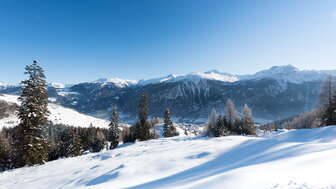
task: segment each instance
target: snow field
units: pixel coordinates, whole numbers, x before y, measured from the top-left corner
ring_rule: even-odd
[[[5,189],[24,188],[99,188],[144,188],[148,189],[155,188],[222,188],[239,189],[244,188],[255,189],[282,189],[286,188],[293,189],[317,189],[336,188],[336,181],[333,172],[336,168],[335,160],[336,154],[336,126],[321,128],[286,131],[268,138],[261,137],[231,136],[217,138],[197,137],[181,137],[163,138],[132,144],[122,144],[117,149],[84,155],[79,157],[56,160],[41,166],[29,167],[8,171],[0,174],[0,186]]]

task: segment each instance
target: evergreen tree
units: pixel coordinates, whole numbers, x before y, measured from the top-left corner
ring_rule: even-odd
[[[19,97],[19,101],[21,101],[21,105],[19,108],[19,112],[18,114],[20,121],[16,135],[15,147],[16,149],[16,166],[19,167],[27,165],[42,164],[47,160],[47,144],[44,138],[43,133],[43,125],[47,124],[47,117],[49,113],[48,108],[48,100],[47,87],[43,70],[35,60],[31,65],[26,66],[25,74],[30,78],[21,82],[23,88],[21,96]]]
[[[99,152],[99,151],[103,150],[106,145],[106,139],[102,131],[98,129],[95,129],[95,133],[93,139],[92,137],[92,141],[91,145],[90,152]]]
[[[78,132],[74,132],[72,136],[71,145],[69,151],[69,153],[68,153],[70,157],[73,157],[81,155],[83,151],[82,143],[80,138],[78,134],[76,133]]]
[[[249,135],[256,135],[256,128],[255,128],[253,119],[252,112],[248,106],[249,105],[245,104],[243,110],[243,133]]]
[[[109,141],[111,142],[110,149],[113,149],[117,147],[119,143],[120,134],[119,125],[119,112],[118,114],[116,106],[113,106],[112,110],[112,114],[111,121],[109,125]]]
[[[0,171],[3,171],[11,168],[12,167],[12,163],[11,150],[8,140],[3,136],[2,136],[0,132]]]
[[[141,141],[148,140],[151,138],[150,129],[150,125],[147,120],[148,118],[148,113],[149,109],[148,106],[149,102],[149,98],[147,93],[143,93],[139,101],[139,106],[138,120],[135,126],[135,131],[136,139],[138,139]]]
[[[335,88],[332,76],[329,75],[325,80],[322,85],[321,91],[320,94],[320,103],[322,111],[321,120],[323,125],[335,125],[336,123],[336,97]]]
[[[166,137],[171,137],[176,136],[178,135],[178,131],[177,133],[176,129],[171,120],[171,113],[169,109],[167,108],[165,111],[164,115],[164,119],[163,136]]]

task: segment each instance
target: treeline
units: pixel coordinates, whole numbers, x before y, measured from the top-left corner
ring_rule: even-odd
[[[296,129],[311,128],[315,128],[333,125],[336,125],[336,83],[335,78],[330,75],[325,78],[326,79],[322,82],[320,92],[319,99],[316,105],[316,108],[310,111],[302,113],[296,116],[287,119],[275,121],[261,126],[260,128],[266,131],[270,131],[280,129]]]
[[[213,109],[209,117],[208,123],[205,132],[206,135],[212,137],[217,137],[231,135],[256,135],[256,128],[253,119],[252,112],[246,103],[243,108],[243,117],[241,117],[236,113],[236,109],[234,104],[232,100],[228,99],[226,103],[224,111],[224,115],[218,115],[215,109]]]
[[[55,125],[49,122],[47,118],[49,114],[48,107],[48,95],[44,71],[35,60],[31,65],[26,66],[25,73],[29,78],[21,82],[23,87],[22,92],[19,98],[21,105],[17,108],[20,121],[19,125],[13,128],[3,128],[0,132],[0,171],[39,164],[65,157],[72,157],[81,155],[84,151],[93,152],[98,152],[104,149],[113,149],[117,147],[121,141],[126,142],[144,141],[158,137],[154,127],[160,121],[158,118],[148,119],[149,105],[149,98],[148,94],[144,92],[141,96],[138,107],[138,119],[135,124],[130,127],[121,127],[119,123],[120,118],[116,106],[112,106],[111,121],[108,129],[94,127],[92,124],[89,128],[76,127],[61,125]],[[164,113],[164,122],[163,137],[169,137],[176,136],[178,133],[171,120],[171,111],[167,108]]]
[[[109,134],[109,130],[108,129],[93,127],[86,128],[76,127],[58,124],[56,125],[53,124],[43,125],[43,131],[42,136],[45,141],[46,146],[45,148],[46,152],[44,157],[40,156],[41,158],[43,157],[43,162],[55,160],[61,158],[69,157],[73,157],[81,155],[84,151],[93,152],[98,152],[106,148],[108,148],[111,143],[108,138]],[[13,128],[3,128],[0,134],[0,170],[5,170],[24,166],[21,157],[18,157],[19,154],[24,156],[24,153],[18,153],[18,150],[15,145],[16,143],[16,138],[19,132],[18,126]]]
[[[158,138],[157,134],[155,131],[155,124],[158,123],[158,120],[150,120],[148,119],[149,105],[149,98],[148,94],[144,92],[141,96],[138,107],[138,119],[135,124],[134,123],[131,127],[125,128],[123,128],[123,135],[122,133],[123,142],[135,142],[136,140],[143,141]],[[171,120],[171,111],[167,108],[164,113],[164,122],[163,131],[162,135],[165,137],[171,137],[179,135],[179,134],[176,130],[176,129]]]

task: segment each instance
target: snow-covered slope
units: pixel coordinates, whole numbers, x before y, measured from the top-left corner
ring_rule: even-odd
[[[124,144],[111,151],[84,155],[79,157],[57,160],[41,166],[23,168],[0,173],[0,189],[29,188],[39,189],[44,188],[52,189],[57,188],[81,188],[100,189],[111,188],[116,189],[121,188],[154,189],[163,188],[216,189],[221,188],[240,189],[244,188],[255,189],[329,189],[336,188],[336,181],[333,173],[336,168],[335,160],[336,154],[336,126],[316,129],[294,130],[276,135],[271,138],[235,136],[217,138],[185,137],[166,138],[131,144]]]
[[[50,114],[48,118],[49,120],[56,124],[64,124],[68,125],[85,127],[89,127],[92,122],[93,127],[94,126],[99,127],[107,127],[109,122],[106,120],[100,119],[80,113],[72,109],[66,108],[55,104],[49,103],[48,110],[49,108]],[[11,127],[17,125],[19,122],[19,120],[15,114],[3,119],[0,119],[0,129],[3,127]],[[7,102],[19,104],[18,97],[19,96],[11,95],[0,95],[0,100],[6,101]]]

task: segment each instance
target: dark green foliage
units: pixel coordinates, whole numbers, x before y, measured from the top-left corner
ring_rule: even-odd
[[[149,103],[149,97],[147,93],[145,91],[141,96],[139,101],[138,110],[138,117],[139,121],[143,123],[147,121],[148,117],[149,107],[148,109]]]
[[[325,80],[322,84],[322,85],[320,93],[320,105],[322,110],[321,115],[321,117],[322,125],[326,126],[331,125],[335,125],[336,123],[336,99],[335,80],[330,74],[329,76],[327,76]]]
[[[220,115],[217,120],[216,125],[213,129],[212,132],[214,137],[216,137],[225,136],[226,132],[225,133],[226,129],[226,119],[221,117]]]
[[[112,114],[111,121],[109,125],[109,134],[108,141],[110,141],[110,149],[113,149],[117,147],[119,143],[120,136],[119,121],[119,112],[118,114],[116,106],[113,106],[112,110]]]
[[[122,131],[122,137],[123,143],[134,142],[136,141],[135,132],[135,125],[134,125],[130,127],[124,127]]]
[[[21,82],[23,86],[22,94],[19,98],[21,104],[18,115],[20,119],[20,123],[17,129],[15,140],[15,167],[21,167],[27,165],[43,164],[47,159],[47,142],[43,133],[44,125],[47,124],[47,117],[49,113],[47,106],[48,106],[48,97],[44,72],[42,68],[34,60],[32,65],[26,66],[26,70],[25,74],[27,74],[29,78]]]
[[[231,129],[231,133],[233,134],[242,135],[243,133],[243,121],[241,119],[237,118],[234,122],[233,127],[233,129]]]
[[[137,121],[134,127],[135,131],[135,138],[141,141],[145,141],[151,139],[152,137],[151,133],[150,132],[151,125],[150,124],[148,121],[143,122],[141,121]]]
[[[325,126],[332,125],[336,125],[336,94],[334,94],[331,99],[329,103],[325,105],[326,106],[321,109],[323,110],[322,117],[322,122]]]
[[[0,171],[3,171],[12,168],[13,164],[12,163],[12,154],[11,147],[10,147],[8,139],[3,136],[0,133]]]
[[[71,147],[69,153],[70,151],[69,155],[74,157],[77,156],[81,155],[83,151],[82,143],[80,138],[76,132],[73,136],[72,141]]]
[[[150,124],[147,120],[148,118],[148,113],[149,109],[148,106],[149,102],[149,98],[147,93],[143,93],[139,101],[138,114],[138,120],[135,125],[135,138],[141,141],[143,141],[148,140],[152,138],[152,136],[150,132],[151,125]]]
[[[80,155],[85,151],[98,152],[106,147],[106,139],[109,133],[108,129],[97,128],[93,127],[85,128],[68,126],[64,125],[59,125],[49,124],[45,126],[45,132],[43,132],[49,145],[46,148],[48,156],[47,161],[50,161],[65,157],[72,157]],[[19,167],[13,163],[17,163],[17,150],[13,151],[14,146],[12,141],[15,141],[17,134],[21,132],[19,131],[20,127],[17,127],[11,128],[3,128],[0,132],[0,171],[12,168]]]
[[[214,122],[214,123],[211,124],[209,128],[208,126],[208,136],[216,137],[225,136],[229,134],[229,130],[228,127],[229,123],[227,121],[225,117],[219,116],[218,116]]]
[[[103,132],[99,130],[96,130],[90,142],[91,142],[90,152],[98,152],[105,148],[106,144],[106,137],[105,137]]]
[[[169,109],[167,108],[165,111],[164,115],[164,119],[163,136],[166,137],[171,137],[176,136],[178,135],[178,131],[177,133],[176,129],[171,120],[171,113]]]

